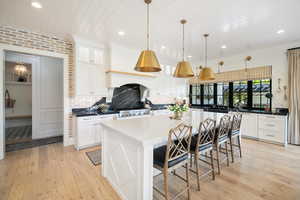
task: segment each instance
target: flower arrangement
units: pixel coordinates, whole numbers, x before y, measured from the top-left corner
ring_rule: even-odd
[[[174,113],[174,117],[172,118],[177,119],[181,119],[182,117],[182,113],[188,111],[189,107],[188,106],[185,102],[186,101],[176,101],[174,105],[167,106],[169,107],[167,108]]]
[[[175,105],[168,106],[168,109],[173,112],[184,112],[188,111],[189,108],[187,104],[180,104],[182,105],[178,104],[173,104]]]

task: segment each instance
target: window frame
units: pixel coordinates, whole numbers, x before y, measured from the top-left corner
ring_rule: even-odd
[[[193,106],[200,106],[198,107],[205,106],[225,106],[231,108],[235,108],[238,106],[234,106],[233,97],[234,93],[236,93],[234,90],[234,82],[220,82],[218,83],[208,83],[209,85],[213,85],[213,103],[211,104],[204,104],[204,97],[210,95],[204,95],[204,90],[205,84],[200,84],[190,85],[190,104]],[[253,90],[253,81],[258,81],[256,80],[250,80],[245,83],[247,88],[246,91],[240,92],[238,93],[246,93],[247,97],[246,107],[244,108],[251,109],[259,110],[263,110],[266,108],[262,105],[262,101],[260,100],[260,106],[258,107],[254,107],[253,102],[253,97],[255,92]],[[195,103],[192,100],[192,96],[196,96],[192,94],[193,87],[196,87],[200,87],[200,93],[201,94],[197,95],[200,100]],[[223,85],[223,93],[222,91],[223,99],[223,104],[218,104],[218,96],[222,96],[218,92],[218,87],[219,83]],[[228,84],[228,105],[224,105],[224,85],[225,85]],[[262,85],[263,80],[269,80],[269,91],[263,93],[272,93],[272,79],[261,79],[260,81]],[[271,108],[272,110],[272,97],[268,102],[267,107]],[[240,82],[241,86],[241,82],[245,82],[246,81],[237,81],[235,82]],[[261,95],[260,98],[261,99]]]

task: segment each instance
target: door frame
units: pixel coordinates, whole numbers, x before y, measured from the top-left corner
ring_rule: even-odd
[[[19,53],[27,54],[31,54],[39,56],[45,56],[59,58],[63,59],[63,95],[64,93],[63,104],[64,109],[63,116],[64,121],[63,124],[63,142],[64,146],[68,146],[73,144],[73,138],[69,137],[70,136],[69,119],[70,114],[69,110],[70,106],[69,87],[69,57],[67,54],[63,54],[52,52],[23,47],[16,46],[12,45],[0,44],[0,102],[0,160],[4,159],[5,155],[5,116],[4,93],[4,86],[5,82],[4,78],[5,62],[5,51],[11,51]]]

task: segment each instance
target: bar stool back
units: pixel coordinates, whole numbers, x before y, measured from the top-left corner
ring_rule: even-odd
[[[241,113],[237,113],[232,116],[232,124],[231,129],[229,133],[230,148],[232,160],[232,164],[234,161],[234,152],[233,147],[238,147],[239,151],[240,157],[242,157],[241,142],[241,133],[240,129],[242,120],[242,115]],[[233,142],[233,138],[237,138],[237,144],[234,144]]]
[[[216,153],[218,169],[218,174],[220,174],[220,164],[224,161],[226,160],[227,162],[227,166],[229,166],[229,159],[227,143],[229,140],[229,133],[231,126],[231,117],[228,115],[224,115],[220,120],[219,125],[217,129],[215,139],[214,141]],[[220,160],[220,158],[219,153],[223,153],[227,156],[226,157],[224,160]],[[225,144],[225,148],[222,148],[222,144]],[[225,150],[225,152],[221,151],[224,150]]]
[[[198,190],[200,190],[200,178],[206,176],[210,174],[212,174],[212,178],[214,181],[215,177],[213,161],[213,143],[215,135],[215,131],[216,121],[208,118],[204,121],[200,123],[199,127],[198,134],[192,137],[190,154],[191,153],[192,157],[194,157],[194,163],[196,167],[196,171],[192,170],[191,171],[197,174],[197,182]],[[201,175],[200,174],[199,161],[201,161],[209,165],[210,166],[210,170],[209,170],[205,173]],[[206,157],[210,158],[210,161],[200,158],[200,156],[204,155],[205,152],[205,158]],[[210,153],[210,157],[206,155],[207,151],[208,152]],[[191,160],[191,166],[192,164],[192,158]]]
[[[188,157],[190,149],[191,138],[192,134],[192,127],[184,124],[180,124],[175,128],[169,131],[168,141],[167,145],[162,146],[158,148],[154,149],[154,167],[162,172],[164,177],[164,192],[161,192],[157,187],[153,187],[158,193],[165,197],[166,200],[168,200],[171,198],[169,196],[168,173],[173,171],[173,174],[181,179],[186,182],[187,186],[183,190],[177,194],[175,198],[181,195],[187,191],[188,195],[188,200],[190,200],[190,191],[189,172]],[[183,166],[184,164],[186,171],[186,177],[184,178],[177,174],[175,171],[176,168]]]

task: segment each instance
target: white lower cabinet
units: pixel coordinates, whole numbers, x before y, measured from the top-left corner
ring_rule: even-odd
[[[115,115],[103,115],[99,116],[95,116],[79,117],[74,117],[74,123],[73,128],[74,126],[75,140],[75,146],[77,150],[83,149],[89,147],[95,146],[101,144],[102,132],[102,127],[100,123],[101,121],[106,120],[113,120],[114,116]]]
[[[272,141],[277,143],[281,143],[286,144],[287,142],[287,117],[285,116],[264,115],[263,115],[260,115],[258,116],[259,122],[258,130],[259,134],[259,138],[263,140]]]
[[[257,129],[258,123],[258,121],[257,114],[251,113],[243,113],[241,128],[241,132],[243,136],[245,136],[253,138],[258,138],[259,136]]]
[[[248,113],[241,113],[243,114],[241,128],[241,133],[243,137],[251,138],[260,140],[265,141],[286,145],[287,143],[287,122],[288,118],[287,116],[275,115],[262,114]]]

